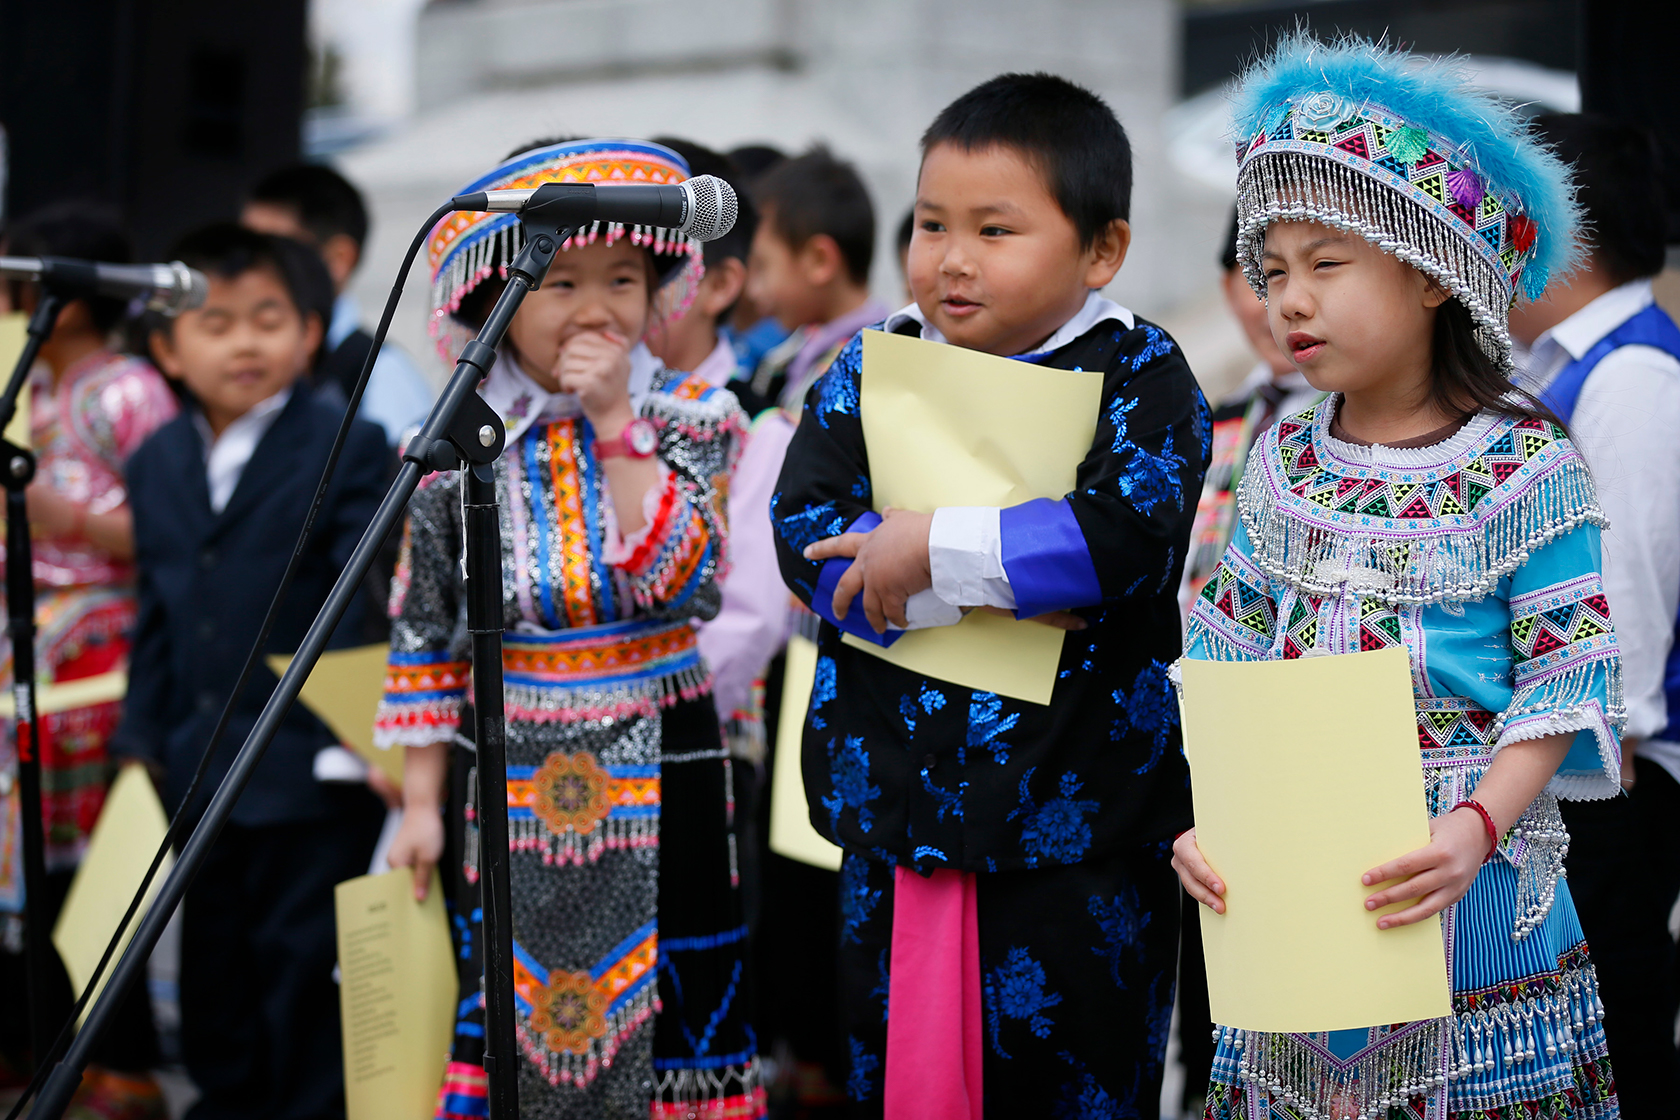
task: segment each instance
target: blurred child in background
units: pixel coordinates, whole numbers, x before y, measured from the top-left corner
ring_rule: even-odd
[[[321,401],[306,378],[324,331],[314,296],[324,285],[324,267],[307,245],[222,222],[184,237],[169,254],[206,274],[210,289],[203,305],[162,324],[152,335],[153,356],[190,396],[190,407],[155,433],[128,462],[141,602],[123,721],[112,741],[112,753],[146,762],[160,778],[166,808],[196,823],[278,682],[262,660],[233,704],[231,719],[193,804],[182,802],[282,578],[341,420],[343,409]],[[196,1120],[249,1116],[311,1120],[343,1114],[343,1068],[335,961],[333,887],[366,871],[385,811],[361,781],[342,781],[322,767],[340,751],[333,734],[301,705],[292,705],[190,889],[182,913],[180,995],[182,1055],[200,1097],[189,1115]],[[387,447],[379,427],[357,419],[264,653],[294,652],[383,497]],[[337,646],[357,628],[358,600],[332,639]]]
[[[243,224],[259,231],[300,240],[318,251],[331,279],[334,299],[320,356],[313,374],[316,387],[347,399],[374,340],[361,324],[361,310],[347,286],[361,261],[370,226],[366,207],[359,190],[335,170],[322,164],[298,164],[273,171],[253,186],[240,216]],[[423,422],[436,394],[413,360],[397,343],[386,341],[374,365],[359,410],[359,417],[381,425],[393,447],[410,428]]]

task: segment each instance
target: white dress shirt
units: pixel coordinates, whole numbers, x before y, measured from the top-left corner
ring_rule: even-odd
[[[929,553],[932,587],[910,597],[904,610],[910,629],[952,625],[962,620],[964,607],[991,606],[1014,611],[1017,601],[1003,565],[999,507],[944,507],[935,511],[929,533]],[[1014,357],[1031,358],[1054,351],[1076,340],[1103,320],[1118,320],[1128,332],[1136,325],[1133,313],[1101,295],[1099,290],[1090,290],[1082,308],[1039,347]],[[908,322],[918,323],[923,340],[945,342],[944,335],[927,321],[914,303],[887,318],[885,328],[889,333]]]
[[[1625,734],[1642,740],[1636,752],[1659,762],[1680,781],[1680,744],[1650,739],[1669,723],[1663,681],[1680,599],[1680,363],[1663,351],[1647,346],[1624,346],[1607,355],[1586,379],[1570,422],[1571,434],[1593,473],[1600,505],[1611,524],[1603,536],[1603,576],[1622,660],[1628,720]],[[1651,282],[1642,278],[1609,291],[1539,337],[1520,362],[1524,386],[1537,393],[1624,321],[1653,302]]]

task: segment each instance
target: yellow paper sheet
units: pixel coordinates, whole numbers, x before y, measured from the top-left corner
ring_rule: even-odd
[[[125,670],[114,670],[98,675],[55,684],[37,684],[36,707],[40,714],[51,714],[122,699],[126,694],[127,677]],[[10,690],[0,694],[0,718],[9,719],[15,717],[15,699]]]
[[[458,987],[439,876],[435,871],[425,902],[414,901],[411,870],[404,868],[384,874],[359,877],[336,885],[335,894],[347,1113],[348,1120],[423,1120],[434,1113],[450,1049]]]
[[[123,768],[108,792],[102,812],[90,836],[88,846],[51,936],[77,993],[87,984],[167,831],[167,817],[150,779],[142,767],[133,763]],[[125,930],[118,952],[125,950],[140,920],[144,918],[174,860],[167,856],[148,892],[146,902]],[[102,991],[117,957],[102,977],[98,989]],[[91,999],[83,1013],[83,1020],[92,1004]]]
[[[1398,647],[1369,653],[1265,662],[1182,661],[1184,741],[1190,763],[1198,845],[1227,886],[1225,915],[1200,907],[1212,1020],[1251,1031],[1302,1032],[1355,1028],[1440,1017],[1451,1013],[1440,918],[1382,931],[1363,901],[1374,889],[1359,881],[1364,871],[1427,844],[1429,836],[1407,651]]]
[[[384,684],[389,646],[381,644],[325,652],[301,689],[300,699],[349,749],[380,770],[398,787],[402,784],[405,751],[381,749],[373,743],[374,720]],[[268,665],[277,676],[283,674],[291,659],[284,655],[270,655]]]
[[[814,682],[817,657],[817,645],[800,635],[793,635],[786,649],[786,668],[772,780],[770,816],[770,849],[780,855],[835,872],[841,866],[842,850],[821,836],[810,823],[808,805],[802,776],[801,755],[803,729]]]
[[[861,412],[876,510],[892,507],[929,512],[944,506],[1008,507],[1037,498],[1059,499],[1074,489],[1077,471],[1095,435],[1103,378],[1096,371],[1070,371],[1016,361],[878,331],[864,331]],[[847,636],[845,641],[895,664],[938,679],[1039,704],[1049,704],[1065,633],[1038,623],[1013,620],[976,611],[956,625],[906,633],[887,649]]]
[[[0,315],[0,392],[3,388],[26,341],[27,316],[20,311]],[[26,386],[19,396],[13,419],[4,429],[4,438],[18,447],[31,447],[30,408],[31,398]]]

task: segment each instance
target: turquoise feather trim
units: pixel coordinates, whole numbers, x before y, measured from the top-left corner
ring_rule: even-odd
[[[1581,217],[1568,167],[1533,137],[1522,118],[1491,95],[1472,86],[1459,59],[1430,59],[1397,51],[1354,35],[1327,42],[1300,30],[1283,41],[1244,75],[1233,97],[1233,138],[1242,146],[1259,133],[1276,131],[1288,103],[1325,92],[1350,100],[1358,106],[1373,105],[1451,143],[1462,159],[1467,159],[1491,189],[1516,202],[1516,209],[1537,224],[1535,243],[1521,286],[1529,299],[1537,298],[1547,279],[1564,276],[1579,263],[1581,253],[1577,240]]]

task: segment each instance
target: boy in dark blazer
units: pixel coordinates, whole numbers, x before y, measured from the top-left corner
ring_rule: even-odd
[[[309,296],[323,267],[308,247],[224,223],[189,235],[171,253],[209,277],[209,298],[150,337],[156,363],[189,392],[190,406],[142,445],[127,466],[137,554],[140,605],[125,714],[110,750],[149,763],[172,813],[177,810],[281,579],[342,415],[312,393],[306,376],[323,333]],[[329,780],[345,776],[333,735],[300,705],[293,705],[184,901],[181,980],[182,1042],[187,1068],[203,1095],[190,1114],[196,1120],[242,1117],[295,1120],[344,1116],[342,1063],[335,965],[333,886],[366,871],[384,809],[362,782]],[[355,422],[266,652],[294,651],[377,508],[387,477],[385,437],[376,425]],[[241,695],[190,816],[201,814],[278,680],[261,662]],[[337,635],[354,634],[358,620],[347,616]]]

